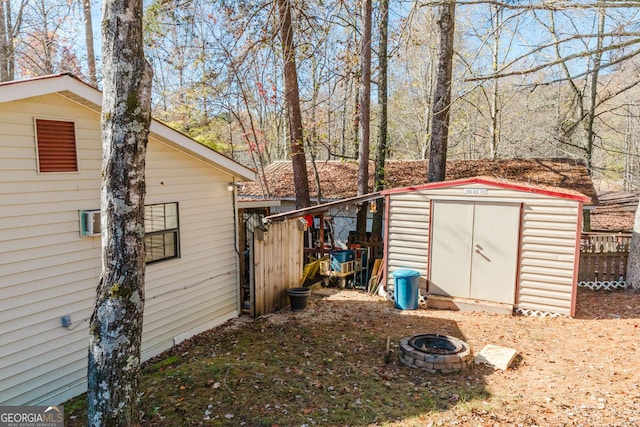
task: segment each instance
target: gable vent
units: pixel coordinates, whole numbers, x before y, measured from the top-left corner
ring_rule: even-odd
[[[38,162],[39,172],[78,172],[75,129],[75,122],[36,119]]]

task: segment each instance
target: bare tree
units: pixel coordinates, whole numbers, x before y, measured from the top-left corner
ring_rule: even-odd
[[[293,29],[291,13],[291,6],[289,0],[278,0],[277,4],[280,18],[280,32],[283,51],[285,91],[285,100],[287,105],[289,124],[289,132],[296,198],[296,208],[302,208],[310,206],[309,186],[308,181],[306,159],[304,148],[304,136],[302,122],[295,56],[295,47],[293,39]]]
[[[558,139],[563,144],[571,146],[579,150],[586,161],[587,167],[592,174],[593,170],[593,162],[595,135],[594,122],[597,116],[597,109],[599,105],[598,94],[598,86],[601,67],[604,43],[605,23],[606,16],[604,8],[598,8],[598,14],[596,48],[586,71],[589,79],[582,79],[585,85],[584,89],[579,87],[579,79],[573,78],[567,62],[561,62],[560,67],[570,89],[573,99],[569,107],[562,116],[562,120],[558,127],[559,132]],[[559,60],[563,57],[560,51],[560,39],[556,27],[554,13],[549,11],[549,23],[548,28],[553,37],[555,55]],[[583,143],[572,143],[572,137],[581,127],[584,132]]]
[[[30,76],[45,75],[63,72],[70,72],[78,76],[83,76],[81,63],[75,35],[79,28],[74,3],[49,0],[31,0],[26,3],[22,19],[22,29],[20,38],[16,40],[16,54],[17,74],[24,76]]]
[[[87,62],[89,74],[89,81],[94,87],[97,83],[96,62],[94,48],[93,27],[92,23],[91,0],[82,0],[85,29],[85,39],[87,54]]]
[[[452,71],[454,47],[455,21],[455,0],[448,0],[439,7],[440,16],[438,22],[440,30],[440,48],[438,58],[438,68],[435,87],[433,105],[432,132],[431,136],[428,177],[428,182],[444,181],[446,170],[446,161],[448,145],[449,124],[451,97]]]
[[[362,0],[362,18],[361,61],[361,78],[359,94],[359,118],[358,122],[360,139],[359,139],[358,162],[358,182],[357,191],[358,195],[362,195],[367,194],[369,181],[370,136],[370,129],[371,62],[372,18],[372,5],[371,0]],[[358,241],[366,241],[366,226],[368,211],[368,203],[362,203],[358,206],[356,232]]]
[[[380,9],[378,59],[378,101],[380,108],[378,130],[378,138],[376,152],[374,177],[374,191],[379,191],[384,188],[385,174],[385,162],[388,155],[388,144],[387,140],[388,132],[388,125],[387,121],[388,113],[387,103],[388,99],[388,31],[389,9],[389,0],[380,0]],[[371,238],[372,242],[378,243],[382,241],[383,203],[383,199],[379,199],[374,202],[376,207],[373,217]]]
[[[12,9],[11,1],[0,1],[0,81],[10,81],[15,79],[15,43],[21,30],[23,11],[28,0],[23,0],[19,2],[18,13],[14,16]]]
[[[403,157],[424,159],[428,158],[431,129],[433,93],[437,62],[437,45],[434,41],[437,37],[437,27],[433,9],[422,7],[411,9],[406,30],[391,27],[390,31],[398,42],[397,53],[390,69],[389,83],[395,87],[388,101],[389,110],[393,112],[388,116],[389,154],[395,153]]]
[[[144,304],[145,262],[144,234],[145,160],[151,116],[151,89],[153,73],[144,56],[142,27],[143,1],[104,0],[103,9],[102,36],[103,70],[103,98],[101,119],[103,154],[101,198],[102,236],[102,271],[97,290],[96,301],[90,323],[88,370],[88,424],[93,427],[104,426],[132,426],[138,424],[138,377],[141,353],[141,340]]]
[[[494,78],[492,82],[492,88],[490,100],[490,153],[492,159],[498,158],[498,150],[500,143],[500,129],[499,116],[500,112],[499,95],[499,78]],[[492,69],[494,73],[497,72],[499,63],[500,44],[502,28],[502,21],[503,9],[498,6],[491,6],[493,39],[492,52]]]

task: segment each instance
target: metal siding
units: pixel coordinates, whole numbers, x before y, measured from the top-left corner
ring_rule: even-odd
[[[502,203],[524,203],[519,274],[519,286],[515,307],[525,310],[570,314],[573,285],[577,228],[579,223],[580,205],[578,201],[557,198],[546,195],[492,187],[481,184],[472,184],[459,187],[449,187],[394,194],[390,195],[390,213],[389,257],[388,266],[390,270],[401,267],[402,254],[400,248],[413,247],[418,241],[422,246],[425,241],[423,236],[428,237],[428,218],[429,200],[451,200]],[[413,216],[418,222],[414,224],[414,230],[395,225],[394,208],[398,215],[402,214],[402,221],[412,217],[414,211],[421,214]],[[487,195],[465,194],[464,188],[487,189]],[[426,265],[428,255],[425,251],[424,258],[419,259]],[[393,285],[392,278],[388,278],[387,285]]]
[[[0,298],[7,309],[0,312],[0,395],[0,404],[58,404],[86,390],[86,365],[88,334],[88,320],[91,314],[101,266],[99,237],[80,238],[78,210],[95,209],[100,207],[100,180],[101,146],[98,114],[54,94],[0,105],[0,259]],[[226,187],[231,178],[218,170],[152,139],[148,145],[146,203],[179,202],[182,258],[147,266],[146,298],[143,339],[143,358],[149,358],[172,346],[176,337],[182,338],[202,328],[216,325],[237,314],[236,263],[232,197]],[[51,117],[51,111],[61,115],[62,121],[72,116],[76,126],[79,172],[72,174],[37,174],[37,167],[33,116]],[[60,326],[60,317],[70,314],[77,328],[68,331]]]
[[[471,285],[469,295],[471,299],[485,300],[509,304],[513,304],[515,300],[519,254],[519,235],[521,220],[520,204],[497,204],[475,203],[473,222],[473,252],[471,256]]]
[[[442,201],[431,202],[432,228],[429,233],[431,252],[429,274],[429,291],[434,294],[448,296],[468,296],[471,282],[471,257],[473,242],[473,231],[474,209],[473,203],[465,203]]]
[[[393,287],[393,271],[402,268],[409,268],[420,272],[424,279],[427,273],[428,252],[429,200],[422,195],[417,196],[411,192],[390,197],[389,218],[388,253],[387,263],[388,267],[387,280],[387,285]]]
[[[578,202],[569,203],[559,200],[557,206],[548,203],[540,204],[531,203],[531,208],[525,211],[524,220],[522,270],[521,275],[521,284],[518,305],[520,309],[544,312],[552,312],[566,315],[570,314],[574,285],[573,281],[576,252],[576,233],[579,222],[580,211]]]

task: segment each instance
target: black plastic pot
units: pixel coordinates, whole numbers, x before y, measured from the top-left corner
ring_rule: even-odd
[[[303,287],[295,287],[293,288],[288,288],[287,292],[290,302],[292,311],[301,311],[306,308],[308,299],[311,293],[311,289]]]

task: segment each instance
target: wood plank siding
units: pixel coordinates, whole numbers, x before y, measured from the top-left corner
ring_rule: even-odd
[[[100,209],[100,172],[102,155],[99,122],[99,113],[58,95],[53,94],[0,104],[0,302],[0,405],[57,404],[86,390],[88,327],[101,268],[100,237],[80,237],[79,210]],[[233,194],[226,189],[233,177],[207,163],[151,138],[148,148],[146,181],[147,185],[146,204],[179,202],[181,257],[146,266],[146,299],[143,334],[143,358],[147,359],[196,333],[210,328],[238,315],[237,278],[237,257],[235,249],[235,222]],[[77,172],[38,174],[34,118],[68,121],[74,123],[77,141]],[[61,327],[61,316],[70,315],[73,322],[71,330]]]
[[[579,201],[538,193],[519,191],[510,188],[488,187],[483,184],[468,184],[464,185],[393,193],[389,195],[389,224],[387,285],[393,288],[393,271],[400,268],[410,268],[420,272],[423,278],[427,279],[429,255],[430,200],[470,201],[488,203],[521,203],[523,207],[520,234],[520,248],[515,309],[555,313],[566,315],[571,314],[575,284],[576,250],[580,223],[581,205]],[[471,194],[473,189],[487,191],[484,195]]]
[[[254,233],[254,268],[255,274],[254,311],[254,317],[270,313],[284,307],[289,304],[286,289],[299,286],[302,275],[304,250],[303,233],[299,219],[270,223],[265,233]]]

